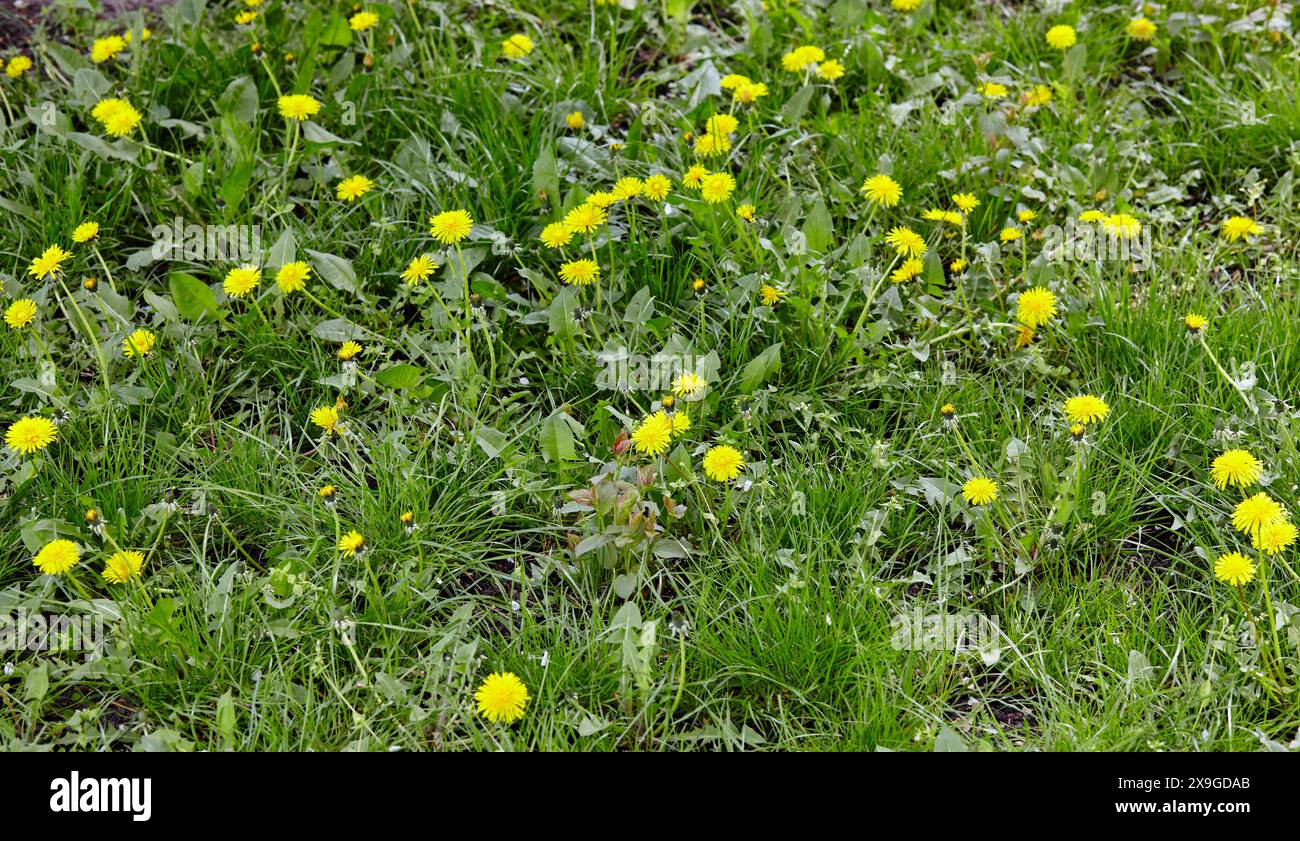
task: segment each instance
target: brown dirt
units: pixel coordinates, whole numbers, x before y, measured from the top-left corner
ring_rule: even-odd
[[[39,25],[44,7],[50,4],[50,0],[0,0],[0,51],[13,49],[26,45]],[[157,10],[172,0],[104,0],[102,15],[107,20],[138,9]]]

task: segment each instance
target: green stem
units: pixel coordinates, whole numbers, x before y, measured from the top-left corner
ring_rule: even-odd
[[[93,345],[100,369],[101,377],[106,390],[110,389],[110,382],[106,358],[98,339],[97,331],[92,328],[88,319],[83,311],[72,296],[62,278],[59,278],[59,285],[65,296],[67,301],[75,312],[88,339]]]

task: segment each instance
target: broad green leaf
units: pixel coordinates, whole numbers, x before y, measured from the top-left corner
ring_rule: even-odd
[[[739,387],[743,392],[750,393],[754,391],[768,379],[780,367],[782,342],[777,342],[767,348],[747,364],[743,370],[739,382]]]
[[[216,720],[217,728],[223,738],[229,741],[233,738],[236,722],[236,712],[231,692],[227,691],[218,698]]]
[[[1087,49],[1086,44],[1080,41],[1068,50],[1063,61],[1062,68],[1063,75],[1067,78],[1074,78],[1081,75],[1086,65],[1087,57]]]
[[[387,387],[400,390],[407,390],[415,388],[423,381],[425,375],[423,370],[417,366],[407,363],[399,363],[387,368],[375,375],[375,381]]]
[[[215,294],[211,288],[193,275],[183,272],[172,272],[169,276],[168,281],[173,303],[181,317],[190,322],[210,321],[217,317],[219,311]]]
[[[42,660],[28,671],[24,684],[24,700],[39,701],[44,698],[48,691],[49,685],[49,661]]]
[[[309,146],[324,147],[339,145],[357,145],[356,141],[347,140],[332,133],[312,121],[305,121],[303,125],[303,137]]]
[[[808,249],[816,253],[823,253],[833,241],[833,219],[823,200],[819,197],[810,209],[802,230],[806,240]]]
[[[557,410],[543,420],[539,428],[539,444],[544,459],[548,462],[557,462],[573,460],[577,457],[575,445],[575,432],[580,432],[581,428],[574,419],[561,410]]]
[[[306,249],[306,253],[310,258],[316,274],[336,289],[359,294],[360,290],[352,263],[346,259],[332,254]]]
[[[552,147],[547,146],[542,149],[534,163],[532,168],[534,197],[540,200],[544,198],[554,202],[560,199],[560,181],[556,158]]]
[[[654,316],[654,298],[648,286],[644,286],[634,294],[625,309],[623,321],[629,324],[643,325]]]
[[[787,125],[794,126],[799,124],[808,108],[815,90],[814,85],[806,84],[787,101],[782,110],[783,119]]]
[[[296,239],[292,228],[286,227],[268,252],[265,261],[265,266],[269,269],[277,269],[296,260]]]
[[[230,116],[244,123],[254,123],[258,110],[258,94],[256,86],[250,76],[243,75],[232,80],[218,99],[217,104],[218,113]]]

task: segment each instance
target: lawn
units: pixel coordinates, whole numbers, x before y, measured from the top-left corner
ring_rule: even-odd
[[[1300,586],[1294,517],[1300,510],[1297,176],[1300,166],[1300,64],[1291,5],[1271,2],[1019,3],[982,0],[349,1],[185,0],[124,15],[100,15],[97,0],[55,0],[26,40],[0,47],[0,307],[0,430],[0,750],[1293,750],[1300,746]]]

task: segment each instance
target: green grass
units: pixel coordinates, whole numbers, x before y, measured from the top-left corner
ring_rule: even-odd
[[[101,20],[71,3],[55,4],[30,47],[34,69],[0,81],[0,274],[7,300],[33,299],[38,320],[0,335],[6,426],[26,414],[59,418],[58,440],[36,455],[0,454],[0,613],[102,615],[108,636],[93,653],[0,651],[0,745],[7,749],[426,750],[935,750],[1260,750],[1300,731],[1300,580],[1290,548],[1267,563],[1281,659],[1258,617],[1267,604],[1260,577],[1237,594],[1211,573],[1220,553],[1249,546],[1229,517],[1242,492],[1212,486],[1208,466],[1222,450],[1245,446],[1265,463],[1264,489],[1293,511],[1300,477],[1292,384],[1300,377],[1294,182],[1300,159],[1294,20],[1234,9],[1198,25],[1191,0],[1167,3],[1150,46],[1125,36],[1126,14],[1083,3],[1050,17],[1030,5],[946,1],[906,15],[881,2],[638,5],[372,3],[382,22],[364,35],[347,31],[350,3],[266,1],[251,27],[233,23],[243,3],[187,0],[152,19]],[[665,392],[603,388],[601,349],[694,355],[710,386],[665,457],[615,447]],[[1052,260],[1041,237],[999,245],[1002,228],[1062,226],[1088,208],[1138,217],[1152,249],[1143,271],[1122,260]],[[221,290],[234,259],[147,259],[158,225],[260,226],[263,276],[254,303]],[[715,81],[730,72],[769,84],[769,96],[740,107],[731,153],[704,163],[735,176],[736,194],[714,206],[680,184],[694,157],[685,135],[733,106]],[[539,231],[621,177],[671,176],[668,203],[619,203],[593,240],[580,234],[563,253],[540,246]],[[978,651],[900,649],[894,643],[900,615],[971,612],[997,621],[996,643]],[[532,696],[520,721],[496,725],[475,713],[474,689],[499,670],[519,675]],[[1053,291],[1060,311],[1027,348],[1015,344],[1016,295],[1039,284]],[[921,278],[876,284],[898,265],[883,235],[903,224],[930,244]],[[781,70],[782,53],[815,43],[847,70],[834,84]],[[89,111],[108,95],[129,100],[144,117],[127,139],[109,139]],[[71,576],[40,576],[31,559],[56,536],[77,541],[83,554]],[[279,92],[313,94],[324,108],[296,143],[275,106]],[[1111,412],[1074,443],[1062,403],[1083,392],[1104,397]],[[717,443],[740,448],[748,464],[734,487],[705,477],[703,452]],[[458,250],[429,237],[429,216],[463,207],[477,226]],[[99,573],[117,545],[147,555],[139,583],[107,584]],[[981,198],[964,231],[921,218],[960,191]],[[600,294],[558,283],[561,261],[596,254]],[[63,283],[31,277],[27,265],[52,243],[72,249]],[[879,171],[903,185],[899,207],[872,209],[857,188]],[[276,290],[275,269],[294,258],[312,263],[309,296]],[[999,499],[982,510],[961,500],[960,484],[977,473],[999,482]],[[133,28],[135,45],[102,65],[89,61],[92,40]],[[308,417],[342,396],[346,434],[325,437]],[[158,346],[142,361],[123,356],[122,341],[137,327],[155,332]],[[1057,22],[1077,26],[1082,49],[1059,54],[1042,37]],[[1235,214],[1259,220],[1263,234],[1228,244],[1219,226]],[[410,288],[399,275],[422,252],[441,265],[431,280]],[[376,186],[355,204],[335,199],[337,181],[361,173]],[[505,60],[500,42],[522,31],[537,44],[525,60]],[[1235,385],[1182,323],[1188,311],[1210,317],[1205,343]],[[101,225],[95,245],[72,245],[71,230],[88,219]],[[1026,110],[1019,97],[1038,84],[1052,89],[1050,105]],[[463,344],[465,273],[474,297],[470,350]],[[355,528],[369,549],[348,557],[335,544]],[[344,338],[365,346],[354,368],[335,357]],[[1011,89],[999,103],[975,93],[988,78]],[[607,498],[593,510],[573,500],[593,483]],[[760,305],[764,284],[786,293],[777,307]]]

